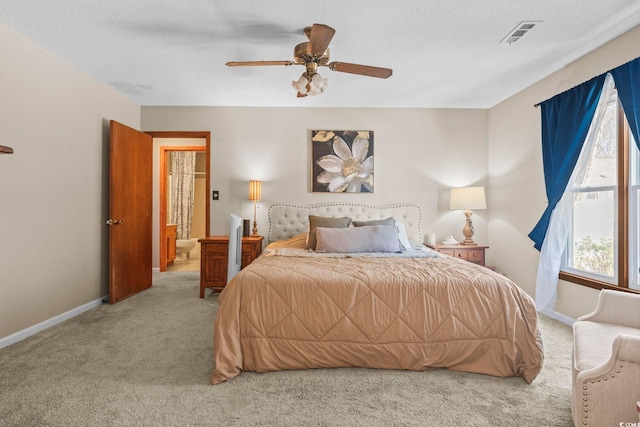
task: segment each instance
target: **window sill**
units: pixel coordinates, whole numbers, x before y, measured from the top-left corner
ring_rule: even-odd
[[[611,284],[582,276],[561,271],[559,274],[559,279],[563,280],[584,286],[599,290],[604,289],[609,289],[638,294],[640,294],[640,291],[632,289],[626,287],[611,285]]]

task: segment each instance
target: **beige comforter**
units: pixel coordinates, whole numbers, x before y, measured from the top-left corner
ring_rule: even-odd
[[[520,376],[529,384],[535,379],[543,364],[543,351],[536,311],[532,299],[506,277],[479,266],[450,257],[424,258],[326,257],[268,256],[263,255],[238,274],[219,296],[220,307],[215,321],[214,332],[215,369],[211,381],[216,384],[236,376],[244,370],[261,372],[277,370],[335,367],[356,367],[419,370],[441,368],[487,374],[503,377]]]

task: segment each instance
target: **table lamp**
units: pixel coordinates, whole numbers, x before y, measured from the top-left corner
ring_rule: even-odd
[[[249,200],[254,202],[254,217],[252,235],[257,236],[258,232],[256,214],[256,203],[261,200],[261,181],[257,180],[251,180],[249,183]]]
[[[463,233],[465,240],[461,243],[464,245],[476,245],[472,238],[474,233],[474,230],[471,218],[473,213],[472,209],[487,209],[484,187],[470,187],[452,188],[450,196],[450,210],[463,210],[466,218],[466,223],[463,229]]]

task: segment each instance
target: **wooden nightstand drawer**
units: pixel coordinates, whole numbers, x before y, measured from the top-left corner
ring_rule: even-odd
[[[469,259],[469,255],[467,250],[456,250],[452,251],[454,252],[453,256],[460,259],[467,260]]]
[[[209,242],[206,244],[202,245],[202,253],[209,256],[216,255],[222,256],[226,257],[228,250],[228,240],[221,241]]]
[[[472,245],[462,245],[428,244],[426,245],[440,253],[448,255],[470,262],[484,266],[485,264],[485,251],[489,246]]]
[[[468,256],[467,260],[471,262],[478,263],[482,265],[484,265],[485,261],[485,253],[484,249],[471,249],[467,251]]]
[[[441,249],[437,251],[439,252],[446,255],[453,256],[455,257],[456,255],[455,250],[451,249]]]

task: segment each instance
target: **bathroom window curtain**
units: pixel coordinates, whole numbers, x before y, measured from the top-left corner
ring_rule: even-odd
[[[170,210],[170,222],[176,225],[176,238],[179,240],[191,238],[191,232],[193,217],[194,199],[195,169],[196,153],[192,151],[175,151],[171,153],[171,175],[170,190],[171,194],[170,199],[171,203]]]
[[[570,214],[575,194],[582,186],[588,167],[590,158],[597,138],[598,130],[601,125],[605,115],[606,105],[614,100],[616,92],[613,80],[610,74],[602,75],[604,83],[600,84],[602,88],[597,95],[593,92],[597,86],[591,86],[585,97],[577,99],[599,100],[593,108],[589,107],[588,112],[593,111],[586,135],[582,142],[574,140],[574,144],[579,145],[578,156],[573,167],[568,170],[569,174],[566,184],[563,188],[558,201],[550,212],[546,235],[542,243],[536,282],[535,298],[537,310],[555,319],[555,305],[557,298],[557,291],[558,277],[561,265],[562,255],[566,247],[570,225]],[[583,125],[583,120],[575,121],[581,125]]]

